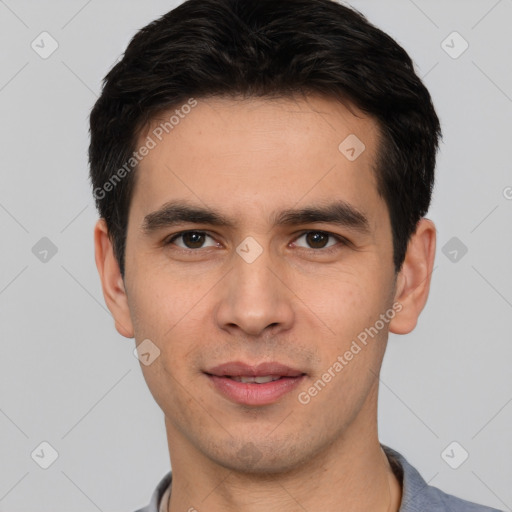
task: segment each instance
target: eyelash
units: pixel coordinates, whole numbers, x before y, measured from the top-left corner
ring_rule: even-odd
[[[303,249],[317,253],[321,252],[328,254],[340,249],[339,244],[343,246],[348,246],[349,242],[347,239],[329,232],[320,230],[307,230],[300,233],[294,240],[297,240],[303,236],[312,233],[321,234],[333,238],[340,243],[326,248],[317,249],[300,247],[300,249]],[[192,230],[188,230],[177,233],[173,235],[165,241],[165,245],[172,245],[175,240],[186,234],[193,233],[209,236],[210,238],[214,238],[210,234],[204,231]],[[177,247],[180,250],[187,252],[196,252],[204,248],[193,249]]]

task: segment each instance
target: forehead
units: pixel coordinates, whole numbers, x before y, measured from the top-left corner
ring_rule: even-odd
[[[375,165],[379,135],[378,125],[373,119],[354,108],[324,97],[311,95],[305,98],[251,99],[219,98],[198,99],[183,105],[196,105],[190,108],[176,107],[160,115],[139,138],[139,147],[145,144],[153,147],[139,163],[131,206],[133,215],[143,217],[169,201],[180,199],[213,207],[242,221],[245,216],[274,212],[285,208],[339,199],[349,202],[370,217],[384,206],[376,190]]]

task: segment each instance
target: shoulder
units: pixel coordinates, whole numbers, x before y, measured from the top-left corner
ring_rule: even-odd
[[[432,486],[428,486],[429,490],[425,497],[426,499],[425,503],[436,503],[440,510],[454,512],[501,512],[496,509],[468,501],[446,493],[438,488]]]
[[[402,485],[402,500],[399,512],[423,512],[427,510],[431,512],[503,512],[499,510],[471,502],[446,493],[438,488],[428,484],[414,467],[398,452],[384,445],[381,445],[387,456],[394,471]],[[161,480],[153,492],[149,505],[134,512],[159,512],[160,503],[165,492],[171,485],[172,475],[170,470]]]
[[[162,497],[171,484],[172,478],[172,474],[170,470],[160,481],[157,485],[151,497],[150,502],[148,505],[135,511],[136,512],[159,512],[160,505]]]
[[[402,500],[399,512],[422,512],[426,510],[430,512],[500,512],[499,510],[474,503],[468,501],[446,493],[438,488],[430,485],[426,482],[415,468],[398,452],[386,446],[381,445],[384,450],[397,477],[402,483]]]

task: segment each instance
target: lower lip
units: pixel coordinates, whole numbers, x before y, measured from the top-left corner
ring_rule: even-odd
[[[217,390],[226,397],[232,401],[240,404],[256,406],[261,405],[267,405],[275,402],[282,397],[296,388],[303,379],[304,375],[296,377],[283,377],[275,381],[260,384],[254,383],[244,383],[236,381],[228,377],[222,377],[211,375],[207,375]]]

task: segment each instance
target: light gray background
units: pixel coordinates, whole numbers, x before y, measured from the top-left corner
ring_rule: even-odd
[[[88,114],[99,93],[102,78],[121,55],[133,33],[179,3],[170,1],[53,1],[0,0],[0,69],[1,149],[0,226],[2,237],[0,273],[0,511],[131,511],[147,503],[156,484],[170,468],[162,413],[148,391],[133,351],[135,343],[118,335],[104,303],[94,262],[92,231],[97,218],[87,177]],[[444,131],[432,208],[428,215],[438,226],[438,245],[430,299],[413,334],[391,337],[383,368],[379,413],[381,441],[402,452],[430,483],[459,496],[508,511],[512,506],[512,381],[511,377],[512,277],[512,199],[511,145],[512,83],[512,0],[444,1],[410,0],[378,1],[360,0],[351,3],[394,37],[409,51],[433,96]],[[449,467],[440,454],[454,440],[469,452],[469,457],[457,470]],[[48,59],[42,59],[30,46],[43,30],[49,32],[60,46]],[[44,471],[30,456],[43,440],[51,444],[60,456]],[[469,43],[469,48],[455,60],[440,45],[455,30]],[[31,250],[42,237],[47,237],[59,248],[56,255],[42,263]],[[469,249],[454,263],[441,250],[455,236]],[[453,51],[461,48],[459,40],[447,40]]]

